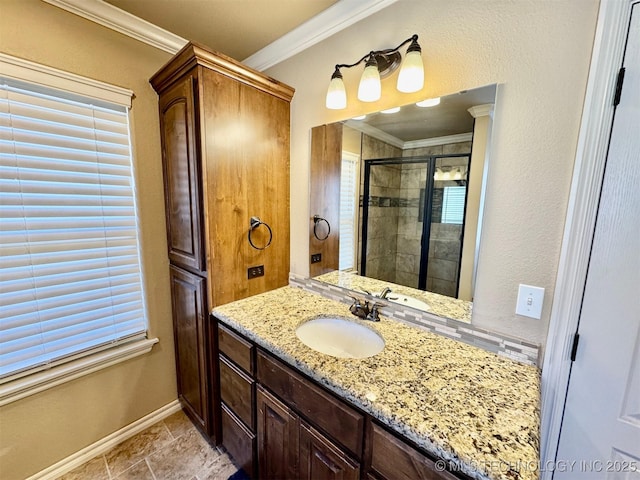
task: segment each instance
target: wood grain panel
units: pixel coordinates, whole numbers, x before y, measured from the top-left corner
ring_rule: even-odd
[[[358,480],[360,477],[360,467],[357,461],[351,459],[346,455],[328,439],[312,427],[302,422],[300,430],[299,453],[299,463],[300,467],[299,476],[300,480]]]
[[[223,353],[230,359],[250,374],[254,374],[254,354],[255,348],[252,343],[242,338],[238,335],[222,324],[218,323],[218,336],[219,350]]]
[[[257,430],[259,473],[259,478],[267,480],[293,480],[298,478],[298,437],[299,421],[294,412],[262,388],[258,386],[257,393],[257,417],[258,421]]]
[[[185,411],[200,428],[210,434],[209,407],[207,399],[207,387],[206,336],[204,320],[206,316],[206,304],[204,298],[204,279],[174,266],[170,266],[170,275],[176,359],[178,394]]]
[[[253,423],[253,405],[254,401],[253,388],[254,383],[252,379],[242,372],[229,361],[222,356],[219,357],[220,381],[220,389],[221,399],[251,430],[255,427]]]
[[[256,478],[255,472],[256,462],[255,463],[256,436],[242,424],[242,422],[223,404],[221,410],[222,436],[222,443],[232,457],[235,464],[240,468],[251,478]]]
[[[372,430],[372,438],[371,467],[377,475],[385,479],[392,480],[457,480],[456,476],[448,472],[436,470],[434,461],[374,423]]]
[[[309,255],[322,253],[322,262],[310,264],[310,276],[312,277],[338,269],[339,253],[339,220],[340,198],[340,185],[342,150],[342,123],[336,123],[312,128],[311,136],[310,191],[309,246]],[[316,214],[327,220],[332,228],[329,237],[322,241],[315,238],[313,230],[314,226],[313,218]],[[326,232],[324,226],[319,226],[318,232],[321,239]]]
[[[168,255],[172,263],[200,272],[204,271],[204,257],[202,253],[202,247],[200,207],[200,184],[194,125],[194,98],[193,85],[196,79],[190,74],[163,95],[159,103],[165,190],[165,202],[167,225]]]
[[[239,83],[216,72],[204,70],[200,72],[203,174],[206,203],[205,223],[207,243],[207,257],[210,276],[210,296],[212,307],[283,286],[288,283],[289,263],[289,102]],[[264,250],[256,250],[250,247],[247,236],[251,216],[256,216],[270,225],[273,233],[272,245]],[[253,234],[254,244],[265,244],[268,238],[266,228],[262,225]],[[252,279],[247,278],[247,268],[264,265],[264,276]]]
[[[284,401],[315,425],[326,432],[336,441],[345,447],[359,459],[362,454],[362,443],[364,427],[364,416],[336,398],[313,384],[278,361],[266,355],[262,352],[258,352],[257,359],[257,378]]]

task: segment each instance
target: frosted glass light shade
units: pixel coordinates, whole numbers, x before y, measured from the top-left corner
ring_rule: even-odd
[[[346,91],[345,88],[344,83],[341,77],[333,77],[330,82],[327,93],[326,98],[326,108],[331,109],[345,109],[347,105]]]
[[[405,93],[410,93],[418,91],[422,89],[424,85],[424,68],[420,50],[415,50],[413,51],[408,51],[402,63],[401,69],[398,76],[397,87],[398,91]]]
[[[367,65],[363,72],[358,89],[358,99],[364,102],[373,102],[379,100],[381,96],[381,85],[379,72],[376,64],[372,65]]]

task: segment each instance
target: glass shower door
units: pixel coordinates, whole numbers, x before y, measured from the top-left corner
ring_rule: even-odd
[[[470,157],[466,155],[459,156],[435,157],[432,162],[433,172],[429,182],[430,187],[425,190],[430,193],[430,198],[425,198],[425,207],[430,207],[429,215],[424,216],[429,228],[423,228],[423,252],[420,288],[436,293],[452,297],[458,297],[459,280],[462,257],[463,238],[467,192],[467,181]]]

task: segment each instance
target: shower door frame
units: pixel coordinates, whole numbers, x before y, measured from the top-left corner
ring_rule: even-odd
[[[386,165],[427,164],[427,170],[422,219],[422,227],[420,260],[418,282],[418,289],[426,291],[428,267],[429,246],[430,242],[433,201],[434,177],[436,169],[436,163],[437,159],[467,157],[467,181],[465,193],[464,210],[460,243],[460,248],[455,296],[457,298],[459,290],[461,264],[466,220],[468,195],[471,165],[471,152],[464,153],[419,156],[409,157],[395,157],[364,160],[364,184],[362,198],[362,214],[360,275],[366,276],[366,257],[368,238],[368,215],[370,191],[371,166]]]

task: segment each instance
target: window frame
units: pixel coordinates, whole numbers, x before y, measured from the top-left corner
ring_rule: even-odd
[[[146,279],[144,275],[143,250],[140,240],[140,214],[138,206],[136,183],[136,166],[131,128],[131,100],[134,94],[131,90],[84,77],[26,60],[0,53],[0,76],[8,79],[63,92],[76,96],[88,97],[102,103],[107,103],[125,107],[129,134],[129,144],[131,160],[131,174],[137,235],[137,250],[140,268],[140,283],[143,314],[146,330],[145,338],[140,338],[115,346],[106,345],[92,349],[89,354],[73,354],[62,359],[51,362],[46,369],[39,367],[7,376],[0,386],[0,406],[4,405],[28,396],[149,352],[159,339],[149,337],[149,324],[147,298],[145,292]]]

